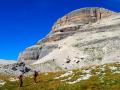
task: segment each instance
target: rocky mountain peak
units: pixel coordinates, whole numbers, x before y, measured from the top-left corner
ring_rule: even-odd
[[[120,61],[120,44],[119,46],[120,40],[120,14],[103,8],[83,8],[71,12],[59,19],[57,21],[52,28],[51,32],[44,38],[41,40],[37,42],[37,44],[27,48],[20,54],[19,59],[20,62],[23,61],[34,66],[42,71],[48,71],[67,70],[74,69],[83,67],[88,66],[97,65]]]
[[[90,25],[105,18],[107,18],[113,15],[117,15],[118,13],[111,11],[107,9],[95,7],[93,8],[84,8],[75,10],[67,14],[61,18],[59,18],[53,26],[51,32],[43,39],[39,41],[38,41],[37,45],[39,45],[39,44],[48,42],[57,41],[62,39],[68,36],[69,35],[73,35],[78,30],[84,31],[85,29],[84,27],[88,26],[87,28],[89,27],[90,29]]]
[[[58,31],[63,29],[67,27],[68,29],[68,27],[77,26],[75,25],[84,26],[82,25],[93,23],[99,20],[110,16],[116,14],[115,12],[102,8],[94,7],[92,8],[84,8],[75,10],[67,14],[61,18],[59,18],[52,28],[53,33],[54,32],[58,32]]]

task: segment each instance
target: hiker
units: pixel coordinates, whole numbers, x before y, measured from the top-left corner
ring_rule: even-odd
[[[37,79],[36,81],[38,74],[38,73],[35,69],[34,74],[34,79],[35,83],[37,83]]]
[[[18,76],[19,82],[19,86],[22,87],[23,85],[23,74],[21,74]]]

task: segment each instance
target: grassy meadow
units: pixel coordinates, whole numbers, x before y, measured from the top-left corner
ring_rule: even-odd
[[[115,63],[113,64],[107,64],[99,66],[88,67],[80,69],[74,70],[73,69],[72,74],[69,74],[65,76],[61,77],[60,76],[65,74],[67,72],[56,72],[44,73],[40,73],[38,77],[37,78],[37,83],[34,83],[33,77],[32,76],[26,77],[24,77],[24,80],[23,87],[19,87],[19,82],[17,81],[10,81],[9,78],[11,78],[11,77],[3,75],[0,75],[0,80],[4,80],[6,82],[5,85],[1,86],[0,85],[0,90],[120,90],[120,63]],[[90,73],[91,77],[87,78],[86,78],[83,76]],[[73,83],[74,81],[75,81],[80,78],[81,80],[78,82]],[[71,84],[68,82],[72,82]],[[56,79],[54,78],[59,77]],[[83,77],[84,77],[84,78],[82,78],[80,77]]]

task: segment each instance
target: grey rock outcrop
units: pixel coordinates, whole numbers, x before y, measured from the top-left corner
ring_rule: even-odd
[[[8,64],[4,63],[6,64],[2,63],[0,65],[0,74],[4,74],[12,76],[19,76],[20,73],[27,74],[25,73],[29,73],[33,71],[33,68],[32,68],[24,63],[25,62],[20,62],[22,63],[14,63]],[[9,60],[9,62],[10,62],[10,61]]]
[[[64,16],[58,20],[55,24],[52,29],[54,31],[52,32],[57,32],[59,30],[63,29],[64,26],[68,25],[72,25],[76,24],[82,26],[86,24],[94,23],[95,22],[99,20],[110,16],[114,14],[115,14],[115,13],[109,10],[103,8],[99,8],[95,7],[97,8],[84,8],[76,10]],[[68,28],[68,27],[69,26],[65,27]]]
[[[27,48],[24,52],[20,54],[19,58],[19,62],[23,60],[24,60],[24,62],[28,64],[34,62],[36,62],[34,61],[40,59],[45,56],[49,53],[53,51],[51,50],[55,50],[53,49],[58,48],[58,45],[56,44],[50,44],[48,45],[37,45]]]

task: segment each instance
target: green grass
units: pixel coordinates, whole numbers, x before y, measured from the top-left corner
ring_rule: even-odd
[[[113,64],[108,64],[100,66],[96,66],[93,70],[91,67],[87,67],[82,69],[73,70],[74,75],[73,75],[66,77],[58,79],[59,80],[53,79],[58,76],[59,76],[64,73],[62,72],[48,73],[48,75],[46,75],[43,73],[41,73],[37,79],[38,81],[38,83],[34,83],[33,79],[29,77],[25,77],[24,80],[24,82],[23,87],[19,88],[19,86],[18,82],[11,82],[7,79],[10,77],[4,75],[0,75],[0,80],[3,80],[7,82],[3,87],[0,87],[0,90],[120,90],[120,73],[113,73],[109,68],[110,66],[114,66],[118,68],[119,71],[120,69],[120,63],[115,63]],[[90,79],[80,81],[79,83],[71,84],[71,85],[66,83],[66,82],[78,80],[76,79],[80,78],[80,75],[84,75],[85,74],[81,72],[85,69],[86,71],[87,69],[91,69],[91,70],[90,74],[91,72],[92,77],[88,78]],[[65,82],[60,81],[63,80],[69,77],[73,77],[71,79]],[[105,69],[103,72],[101,69],[101,67],[104,67]],[[101,72],[100,76],[99,74],[98,76],[96,72]],[[104,73],[106,74],[103,74]]]

